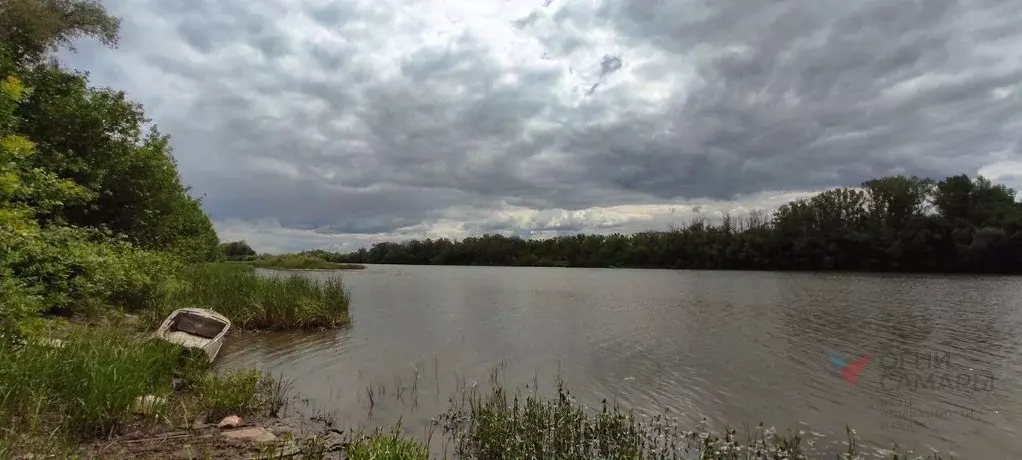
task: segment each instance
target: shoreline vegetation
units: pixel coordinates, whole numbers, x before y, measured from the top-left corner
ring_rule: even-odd
[[[741,215],[723,214],[717,224],[703,218],[669,230],[607,235],[583,234],[542,239],[528,239],[491,234],[454,241],[446,238],[377,243],[370,248],[343,254],[314,251],[307,252],[330,262],[368,264],[461,265],[693,269],[979,273],[1022,273],[1022,205],[1016,201],[1016,190],[979,178],[957,175],[938,181],[916,177],[892,176],[865,181],[859,188],[838,188],[790,202],[770,214],[756,211]]]
[[[174,295],[168,305],[177,308],[188,306],[212,309],[228,317],[236,327],[246,330],[306,330],[342,327],[350,323],[349,311],[350,295],[339,278],[316,280],[295,274],[278,277],[257,275],[253,266],[227,263],[197,264],[186,268],[180,277],[184,282]],[[163,309],[159,314],[164,317],[173,310]]]
[[[599,408],[591,408],[579,403],[560,381],[556,386],[556,396],[545,396],[533,390],[509,390],[492,378],[490,386],[482,390],[468,389],[460,392],[460,397],[452,398],[448,409],[434,420],[451,444],[454,458],[478,460],[489,459],[522,460],[545,458],[562,460],[615,459],[644,460],[799,460],[833,458],[848,460],[865,458],[854,430],[847,426],[845,441],[818,439],[801,429],[782,433],[761,423],[753,428],[746,427],[743,432],[729,426],[716,432],[705,420],[693,429],[685,429],[667,412],[650,416],[625,409],[604,400]],[[874,457],[895,460],[921,459],[938,460],[957,457],[943,457],[936,451],[921,456],[895,445]],[[426,460],[425,456],[405,456],[401,458]]]
[[[132,448],[120,454],[90,451],[91,446],[125,436],[177,433],[179,439],[237,453],[251,452],[252,443],[232,444],[212,428],[195,428],[234,414],[251,423],[281,415],[290,382],[252,370],[215,372],[209,364],[151,335],[169,312],[182,307],[208,307],[231,318],[235,330],[317,329],[348,326],[350,296],[338,277],[320,281],[300,276],[260,276],[253,266],[223,263],[227,258],[208,215],[180,180],[168,137],[151,124],[140,105],[128,99],[124,92],[90,85],[87,73],[64,68],[51,54],[80,38],[93,38],[106,45],[116,45],[120,22],[94,0],[14,0],[0,3],[0,458],[133,458],[144,442],[123,443]],[[273,265],[291,260],[281,257],[265,262]],[[176,458],[181,452],[164,452]]]

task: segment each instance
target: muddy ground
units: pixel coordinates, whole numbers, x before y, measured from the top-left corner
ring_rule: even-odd
[[[285,417],[244,420],[241,427],[220,429],[214,425],[206,426],[199,425],[186,430],[175,430],[165,426],[161,427],[137,425],[129,428],[124,435],[83,445],[79,452],[84,458],[111,459],[226,459],[232,460],[282,458],[294,459],[311,458],[342,459],[345,436],[342,431],[331,428],[322,423],[295,415]],[[262,441],[250,439],[231,439],[227,433],[243,431],[249,434],[269,432],[277,439],[270,441]]]

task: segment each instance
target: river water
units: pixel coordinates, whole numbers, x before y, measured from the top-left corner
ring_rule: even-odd
[[[705,419],[716,426],[764,423],[781,431],[802,429],[821,439],[841,441],[847,422],[867,445],[891,446],[892,441],[926,454],[931,448],[975,459],[1022,459],[1022,277],[997,277],[602,269],[396,266],[375,265],[361,271],[302,273],[312,277],[342,276],[352,295],[352,326],[339,332],[249,334],[230,339],[219,361],[223,367],[257,367],[294,379],[294,389],[304,397],[303,411],[336,419],[338,425],[387,426],[400,420],[406,432],[422,435],[429,419],[443,411],[452,395],[468,386],[488,384],[496,368],[501,382],[510,387],[535,386],[551,394],[559,377],[582,402],[611,401],[642,412],[668,411],[686,424]],[[854,383],[838,366],[869,355]]]

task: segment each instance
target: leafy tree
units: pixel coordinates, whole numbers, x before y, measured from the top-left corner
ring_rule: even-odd
[[[871,180],[863,183],[869,205],[870,216],[876,224],[876,228],[895,229],[901,229],[914,217],[921,215],[925,210],[930,192],[933,186],[933,180],[915,177],[891,176]]]
[[[39,297],[39,286],[22,278],[15,266],[24,258],[24,248],[41,238],[42,231],[36,220],[37,214],[46,212],[53,208],[80,198],[84,195],[84,189],[70,181],[62,180],[42,169],[33,167],[32,160],[36,153],[35,146],[30,140],[14,132],[18,121],[14,113],[18,103],[24,99],[28,91],[18,76],[9,74],[0,76],[0,332],[6,339],[15,336],[14,327],[45,307]],[[0,47],[0,68],[10,69],[8,53]]]
[[[81,201],[87,196],[86,190],[72,181],[60,178],[43,168],[35,167],[33,163],[37,154],[36,145],[27,138],[14,132],[18,122],[13,112],[17,104],[28,92],[20,79],[12,75],[7,75],[0,82],[0,207],[0,226],[10,229],[31,231],[36,228],[35,221],[37,215],[47,213],[58,207]]]
[[[81,37],[92,37],[107,45],[116,45],[120,20],[108,14],[101,4],[93,0],[8,0],[0,4],[0,35],[7,57],[0,69],[5,74],[18,73],[32,90],[16,104],[17,134],[36,143],[33,166],[85,187],[86,199],[62,204],[37,214],[41,222],[105,229],[126,236],[130,242],[151,249],[172,251],[189,260],[205,260],[216,256],[216,234],[198,199],[191,197],[181,182],[167,137],[151,125],[140,105],[129,100],[122,91],[90,87],[85,73],[66,71],[54,61],[47,61],[48,53]]]
[[[4,0],[0,5],[0,42],[7,46],[11,61],[17,65],[25,65],[37,63],[43,60],[48,52],[55,51],[62,46],[70,47],[75,39],[85,36],[97,38],[103,43],[110,46],[115,45],[118,39],[120,20],[108,14],[98,1],[90,0]]]
[[[229,260],[234,260],[257,255],[256,251],[243,240],[220,244],[220,249]]]
[[[971,222],[970,209],[973,204],[975,186],[968,176],[963,174],[946,178],[936,184],[936,195],[933,202],[941,216],[949,223],[953,225],[966,224]]]
[[[215,255],[217,241],[212,224],[202,210],[200,201],[189,196],[181,181],[170,149],[169,138],[150,126],[141,106],[128,100],[123,92],[89,87],[84,74],[67,72],[53,64],[41,64],[32,69],[33,92],[17,110],[23,121],[21,131],[28,137],[41,140],[35,162],[38,167],[46,168],[61,177],[83,185],[92,194],[87,202],[61,207],[51,218],[64,224],[107,229],[127,236],[129,241],[147,248],[177,251],[188,259],[201,260]]]
[[[8,0],[0,3],[0,335],[5,341],[17,337],[39,312],[69,309],[81,312],[110,307],[137,309],[161,304],[173,284],[173,274],[182,262],[215,258],[218,241],[209,218],[181,183],[167,138],[150,125],[140,106],[128,100],[122,92],[90,87],[84,73],[69,72],[47,58],[49,52],[81,36],[92,36],[109,45],[116,41],[118,20],[108,15],[99,3],[85,0]]]

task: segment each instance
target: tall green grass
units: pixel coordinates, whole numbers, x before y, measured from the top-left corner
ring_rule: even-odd
[[[354,436],[349,442],[345,452],[349,460],[428,460],[429,454],[427,447],[415,440],[401,435],[398,428],[389,433],[379,432],[370,435],[360,434]]]
[[[175,346],[154,341],[139,341],[123,332],[111,329],[85,329],[72,331],[64,340],[62,348],[30,341],[25,345],[0,347],[0,422],[9,431],[25,430],[40,426],[81,439],[105,435],[115,430],[129,418],[137,397],[148,394],[161,395],[169,394],[179,351]]]
[[[253,268],[243,264],[229,263],[190,266],[182,272],[182,288],[177,291],[169,304],[170,308],[191,307],[208,308],[227,316],[235,326],[244,329],[267,330],[330,328],[348,324],[350,320],[348,313],[350,296],[340,280],[335,278],[320,281],[297,275],[282,277],[261,276],[255,273]]]
[[[208,422],[218,421],[229,415],[245,416],[255,414],[276,416],[285,404],[290,388],[290,382],[255,370],[242,370],[221,374],[205,374],[194,385],[194,392],[199,402],[198,409]]]
[[[191,359],[180,347],[113,327],[72,327],[58,342],[36,338],[21,343],[0,345],[0,459],[30,453],[37,456],[52,455],[56,458],[68,458],[76,443],[119,434],[138,423],[151,424],[181,420],[189,427],[197,419],[215,421],[227,415],[278,415],[289,397],[290,382],[255,371],[239,371],[222,374],[210,373],[207,361]],[[152,397],[153,404],[141,411],[139,397]]]

